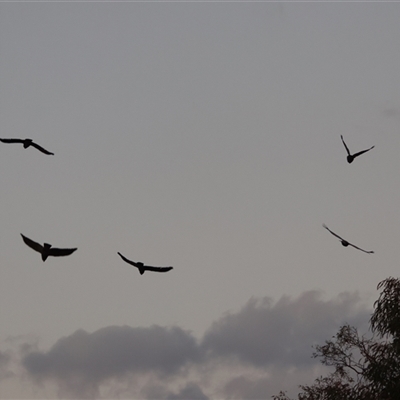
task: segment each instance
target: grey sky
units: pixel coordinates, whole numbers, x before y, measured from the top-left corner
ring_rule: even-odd
[[[0,355],[8,349],[6,339],[21,336],[38,338],[37,351],[49,354],[62,337],[70,338],[79,329],[90,336],[104,329],[171,329],[175,327],[215,352],[218,336],[210,325],[214,320],[228,336],[230,324],[242,326],[241,311],[252,306],[258,316],[257,299],[270,298],[278,316],[269,318],[268,332],[274,337],[285,303],[285,295],[301,299],[310,291],[322,291],[329,300],[344,292],[365,299],[370,306],[376,298],[376,284],[389,276],[397,276],[398,261],[400,182],[400,95],[398,73],[400,66],[399,3],[167,3],[0,3],[0,101],[2,138],[30,138],[56,154],[51,157],[21,145],[0,143],[1,226],[0,231],[2,278],[0,282]],[[178,398],[191,391],[193,395],[213,397],[195,373],[171,387],[143,384],[142,397],[159,390],[160,396]],[[58,247],[79,247],[72,256],[43,261],[21,241],[20,232],[39,243],[48,242]],[[165,274],[146,273],[142,276],[118,257],[118,250],[128,258],[154,265],[172,265],[175,269]],[[328,338],[349,310],[343,307],[332,323],[331,311],[326,310],[314,321],[310,310],[304,315],[321,327],[329,318],[329,329],[315,339]],[[31,386],[22,390],[3,379],[0,383],[0,396],[33,397]],[[372,256],[344,246],[321,227],[323,223],[355,245],[376,251]],[[340,138],[341,133],[352,151],[377,146],[348,165]],[[300,365],[312,343],[300,334],[294,357]],[[265,382],[251,374],[239,382]],[[235,355],[245,362],[248,346]],[[261,362],[255,368],[281,368],[277,363],[267,367]],[[255,328],[255,350],[262,339]],[[238,392],[236,380],[229,388]],[[23,367],[14,360],[14,370]]]

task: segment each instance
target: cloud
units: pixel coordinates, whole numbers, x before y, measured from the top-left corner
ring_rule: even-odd
[[[1,352],[0,350],[0,380],[3,379],[11,377],[13,374],[9,369],[9,365],[11,360],[11,356],[5,352]]]
[[[224,394],[230,399],[262,399],[268,391],[268,389],[271,384],[270,379],[267,378],[253,379],[249,377],[241,376],[234,378],[228,382],[225,386],[224,390]]]
[[[134,328],[127,326],[109,326],[89,334],[83,330],[79,330],[69,336],[58,340],[48,352],[35,351],[30,353],[23,358],[23,365],[31,376],[38,381],[53,379],[59,383],[63,395],[76,395],[90,398],[97,397],[99,384],[106,379],[117,377],[121,377],[125,374],[133,372],[138,373],[154,372],[162,374],[174,374],[184,365],[189,362],[198,360],[199,353],[195,338],[189,333],[178,327],[168,328],[157,326],[146,328]]]
[[[197,383],[191,382],[187,382],[183,387],[174,391],[168,389],[162,385],[155,385],[151,387],[145,388],[147,389],[141,393],[148,399],[169,400],[209,400],[209,397],[205,395],[203,391]]]
[[[9,361],[10,357],[9,355],[4,352],[1,352],[0,350],[0,369],[6,367]]]
[[[396,118],[400,115],[400,111],[399,108],[395,107],[387,107],[383,109],[383,115],[390,118]]]
[[[60,397],[85,398],[100,398],[108,393],[123,393],[124,397],[173,400],[189,398],[202,400],[215,397],[232,398],[266,398],[284,389],[311,382],[322,370],[318,360],[311,358],[313,344],[322,343],[333,335],[344,322],[349,323],[363,330],[367,325],[370,313],[357,294],[344,293],[331,300],[324,300],[318,291],[309,291],[296,298],[285,296],[275,303],[270,298],[250,299],[239,311],[226,314],[212,324],[201,340],[197,340],[192,334],[178,327],[168,327],[154,326],[146,328],[123,326],[109,326],[90,333],[79,330],[69,336],[59,339],[47,352],[27,347],[22,355],[22,363],[28,375],[37,383],[50,382],[57,384]]]
[[[196,400],[208,400],[209,398],[204,394],[202,390],[197,384],[193,383],[189,383],[177,393],[169,393],[167,397],[166,396],[166,400],[189,400],[187,399]]]
[[[357,306],[360,301],[358,294],[342,294],[333,300],[325,301],[321,299],[321,293],[316,291],[304,292],[297,300],[284,295],[274,306],[271,299],[267,297],[260,299],[251,299],[239,312],[227,315],[212,324],[211,328],[207,331],[203,340],[203,345],[214,357],[218,356],[229,357],[235,356],[244,362],[261,367],[276,365],[283,366],[302,366],[314,363],[311,357],[311,346],[318,343],[322,343],[327,339],[345,322],[359,326],[361,319],[367,321],[370,314],[365,309],[360,311]]]

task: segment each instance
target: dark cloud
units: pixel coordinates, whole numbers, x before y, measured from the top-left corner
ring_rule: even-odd
[[[398,118],[400,115],[400,109],[396,107],[387,107],[383,109],[383,115],[390,118]]]
[[[28,346],[22,354],[22,363],[30,377],[41,383],[50,380],[56,383],[61,397],[82,398],[100,398],[109,390],[121,390],[126,397],[155,398],[168,400],[189,398],[194,399],[208,399],[206,392],[212,397],[219,395],[225,398],[258,398],[264,393],[275,394],[286,387],[290,380],[292,387],[313,380],[320,361],[311,358],[313,344],[322,343],[334,335],[339,327],[345,322],[363,329],[367,325],[370,314],[357,294],[342,294],[331,300],[323,300],[319,292],[309,291],[296,298],[285,296],[275,303],[270,298],[252,299],[236,313],[229,313],[213,323],[199,343],[192,334],[178,327],[169,328],[157,326],[146,328],[122,326],[110,326],[91,333],[79,330],[67,337],[60,339],[46,352]]]
[[[14,374],[8,369],[11,359],[10,355],[5,352],[1,352],[0,350],[0,379],[8,378],[12,376]]]
[[[187,382],[180,390],[174,391],[166,389],[162,387],[156,387],[148,389],[146,395],[146,399],[171,400],[209,400],[209,397],[205,395],[203,391],[197,383],[191,382]]]
[[[166,400],[189,400],[187,399],[196,400],[209,400],[209,397],[206,396],[198,385],[194,383],[189,383],[177,393],[170,393],[166,398]]]
[[[8,363],[10,358],[10,356],[4,352],[1,352],[0,350],[0,368],[4,368]]]
[[[69,389],[74,389],[72,394],[91,398],[98,396],[98,385],[105,379],[122,376],[127,373],[132,372],[140,373],[155,372],[162,374],[171,374],[175,373],[188,362],[197,360],[199,355],[196,340],[192,335],[178,327],[168,328],[153,326],[149,328],[134,328],[126,326],[110,326],[91,333],[79,330],[67,337],[58,340],[48,352],[35,351],[23,357],[23,365],[32,377],[40,381],[53,378],[60,383],[64,394],[68,395]]]
[[[364,309],[360,310],[358,306],[360,302],[358,295],[342,294],[333,300],[325,301],[321,299],[321,294],[316,291],[306,292],[296,299],[284,296],[274,305],[270,298],[252,299],[237,313],[229,314],[212,324],[211,328],[207,331],[203,340],[203,347],[211,353],[211,357],[220,356],[230,357],[235,356],[242,361],[261,367],[266,367],[272,365],[297,365],[310,364],[314,362],[311,358],[312,344],[322,343],[327,339],[345,322],[359,326],[361,318],[366,323],[370,313]]]
[[[266,378],[262,379],[253,379],[243,376],[239,376],[229,381],[225,386],[224,391],[226,398],[231,399],[261,399],[265,398],[268,391],[268,387],[270,386],[270,380]]]

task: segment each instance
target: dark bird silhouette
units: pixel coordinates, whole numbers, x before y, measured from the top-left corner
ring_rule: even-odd
[[[145,265],[141,262],[134,262],[128,259],[118,252],[117,254],[126,262],[138,268],[141,275],[146,271],[162,272],[166,272],[172,270],[173,268],[172,266],[164,267],[157,267]]]
[[[46,243],[45,242],[43,246],[40,244],[35,242],[22,234],[21,235],[25,244],[41,254],[43,262],[47,259],[48,256],[53,256],[57,257],[62,256],[67,256],[71,254],[77,250],[77,248],[62,248],[64,249],[57,248],[53,248],[51,244]]]
[[[4,139],[0,138],[0,141],[4,143],[22,143],[25,149],[31,146],[35,147],[37,149],[43,153],[47,155],[53,155],[55,154],[48,151],[36,143],[31,139]]]
[[[348,155],[347,158],[348,163],[352,163],[355,158],[374,148],[376,146],[373,146],[370,148],[359,152],[352,155],[349,150],[344,140],[342,135],[341,134],[341,139],[344,145]]]
[[[356,246],[350,243],[342,238],[338,235],[332,231],[324,224],[323,223],[323,227],[329,231],[329,232],[340,240],[342,245],[345,247],[349,246],[349,245],[357,249],[369,254],[373,254],[375,252],[373,251],[367,251]]]

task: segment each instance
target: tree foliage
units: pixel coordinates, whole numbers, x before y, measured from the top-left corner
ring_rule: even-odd
[[[337,334],[323,345],[316,346],[313,357],[321,359],[321,364],[335,368],[327,377],[320,377],[310,386],[303,385],[299,386],[302,392],[298,394],[298,400],[400,400],[400,280],[391,277],[378,284],[378,290],[383,289],[374,305],[374,311],[370,320],[371,338],[359,334],[356,328],[346,324],[340,328]],[[277,396],[273,396],[273,400],[290,400],[284,392],[280,392]]]

